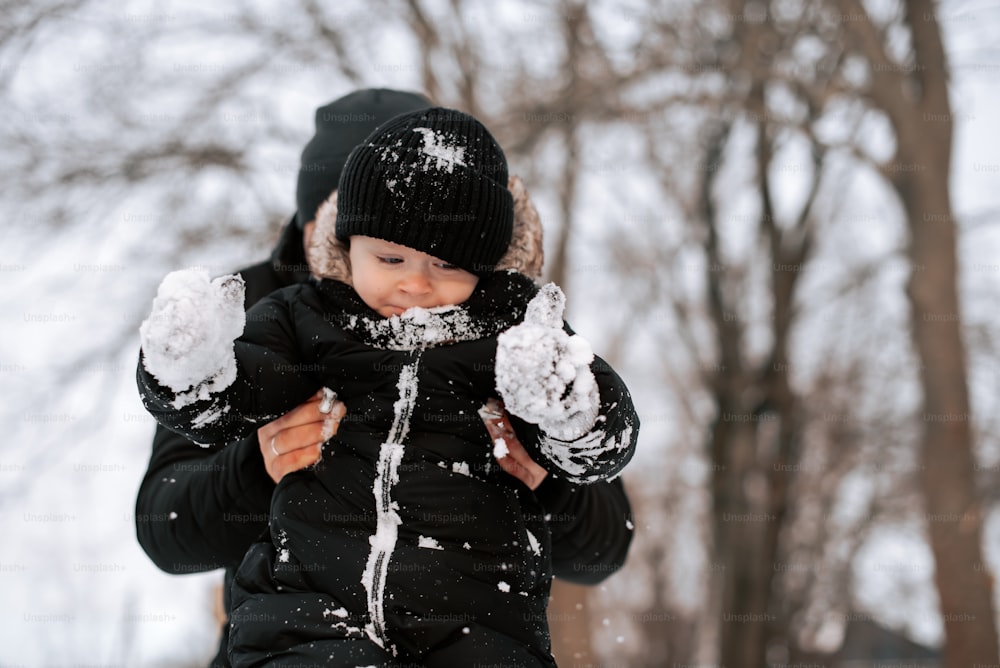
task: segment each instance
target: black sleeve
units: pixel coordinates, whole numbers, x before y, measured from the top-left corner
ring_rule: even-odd
[[[233,343],[236,360],[236,379],[222,390],[200,393],[198,399],[178,405],[179,395],[162,385],[147,371],[141,357],[137,369],[137,384],[144,406],[159,423],[199,443],[227,443],[250,436],[260,426],[282,415],[304,401],[320,388],[321,384],[313,374],[303,371],[311,365],[302,365],[296,341],[294,320],[287,294],[280,292],[259,302],[247,313],[246,328],[242,336]]]
[[[596,356],[591,367],[598,385],[601,405],[597,424],[590,432],[574,442],[563,442],[546,435],[536,426],[512,416],[511,423],[530,455],[540,463],[545,463],[549,474],[534,492],[546,511],[552,540],[554,576],[578,584],[598,584],[623,566],[632,540],[634,528],[630,505],[620,473],[633,456],[639,429],[639,419],[626,384],[607,362]],[[560,459],[559,465],[553,466],[553,459]],[[567,323],[566,332],[574,334]]]
[[[154,438],[152,453],[147,471],[138,491],[135,516],[136,531],[140,545],[153,562],[164,571],[177,574],[201,572],[238,564],[251,543],[267,529],[270,498],[275,485],[265,470],[256,435],[225,447],[204,448],[158,425]]]
[[[608,363],[596,356],[591,366],[599,390],[600,406],[597,421],[590,431],[578,438],[571,441],[560,440],[535,428],[530,439],[523,442],[534,459],[536,453],[549,464],[546,468],[574,483],[582,484],[611,479],[619,475],[634,454],[639,428],[639,420],[629,392],[624,382]]]
[[[268,297],[248,312],[247,330],[236,345],[241,378],[228,393],[197,402],[179,411],[170,406],[174,395],[149,375],[140,361],[137,373],[140,391],[150,412],[175,427],[191,426],[192,418],[212,408],[230,404],[230,410],[207,428],[189,428],[190,435],[211,443],[231,445],[202,447],[186,437],[158,425],[149,465],[137,495],[135,516],[137,536],[142,547],[157,566],[170,573],[199,572],[237,564],[251,544],[267,527],[270,498],[275,486],[264,467],[253,420],[262,418],[261,409],[281,415],[310,395],[319,386],[298,374],[288,373],[295,365],[281,366],[281,360],[294,355],[294,338],[288,306],[282,299]],[[266,372],[282,373],[281,384],[271,384],[275,405],[258,403],[251,378],[259,381]]]
[[[582,457],[560,457],[578,469],[574,472],[555,468],[543,449],[547,436],[536,426],[511,415],[511,423],[519,438],[534,460],[544,464],[549,474],[534,492],[546,511],[552,540],[554,574],[558,577],[577,584],[598,584],[623,566],[634,534],[630,504],[620,477],[615,477],[633,456],[639,425],[639,421],[630,396],[621,378],[599,357],[592,365],[600,389],[601,405],[599,421],[592,431],[577,443],[566,444],[549,438],[548,447],[578,446],[582,442],[593,443],[593,452],[584,452]]]
[[[577,584],[591,585],[600,583],[624,565],[634,533],[631,507],[621,478],[584,485],[575,485],[549,474],[534,492],[545,509],[551,534],[553,570],[556,577]]]

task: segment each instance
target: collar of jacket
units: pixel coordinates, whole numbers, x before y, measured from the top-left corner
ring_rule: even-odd
[[[310,275],[309,268],[306,258],[302,230],[297,227],[294,214],[286,224],[271,254],[271,264],[273,270],[282,284],[287,285],[306,282]]]
[[[383,317],[366,305],[351,286],[337,280],[325,279],[317,281],[317,288],[324,299],[326,319],[335,325],[353,334],[366,343],[378,348],[396,350],[418,350],[453,343],[493,337],[522,321],[528,303],[539,289],[533,280],[515,271],[496,271],[481,278],[474,292],[466,302],[457,306],[428,309],[411,309],[401,316]]]

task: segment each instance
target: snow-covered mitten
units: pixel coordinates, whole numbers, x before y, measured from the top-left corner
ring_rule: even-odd
[[[161,384],[179,394],[194,387],[190,400],[208,398],[208,393],[228,387],[236,378],[236,364],[233,341],[241,335],[245,324],[244,301],[245,284],[242,278],[235,275],[223,276],[212,280],[205,269],[193,268],[169,273],[161,282],[149,317],[139,326],[144,368]]]
[[[589,342],[577,335],[571,336],[564,331],[562,317],[565,306],[565,297],[560,288],[552,282],[542,287],[529,304],[523,322],[502,333],[498,338],[496,361],[496,378],[497,388],[509,412],[531,423],[537,424],[548,435],[564,441],[574,440],[586,434],[595,424],[599,411],[600,401],[595,378],[589,366],[594,357]]]

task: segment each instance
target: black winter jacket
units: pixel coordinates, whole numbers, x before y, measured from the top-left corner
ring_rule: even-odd
[[[494,383],[495,336],[521,321],[536,287],[531,280],[514,272],[498,272],[480,281],[472,296],[460,306],[415,317],[383,318],[364,304],[350,286],[331,280],[293,286],[264,299],[248,312],[246,332],[235,342],[238,369],[235,381],[224,390],[180,408],[174,405],[175,394],[159,385],[140,363],[138,379],[143,401],[157,420],[200,441],[227,442],[298,405],[323,385],[334,388],[353,411],[325,447],[321,465],[283,478],[274,493],[271,509],[271,542],[252,549],[236,576],[229,653],[234,665],[256,665],[277,657],[346,666],[354,661],[352,641],[368,639],[402,660],[433,664],[437,653],[461,644],[463,662],[494,661],[520,656],[540,666],[552,663],[545,614],[551,577],[548,534],[542,507],[496,465],[477,410],[497,394]],[[590,433],[577,440],[585,447],[574,460],[587,462],[586,477],[617,475],[632,455],[639,425],[626,387],[606,364],[596,359],[592,366],[600,392],[600,418]],[[544,454],[538,445],[549,437],[530,425],[514,423],[520,440],[537,460]]]
[[[273,485],[264,470],[255,435],[224,448],[201,448],[173,433],[158,427],[150,467],[138,496],[136,519],[140,543],[158,565],[169,572],[182,573],[226,567],[228,576],[253,540],[266,528]],[[475,524],[510,523],[510,516],[521,514],[524,527],[529,525],[546,558],[524,567],[524,554],[509,555],[510,564],[519,563],[539,580],[514,582],[519,598],[544,600],[541,587],[547,591],[547,558],[552,557],[557,575],[578,582],[597,582],[621,566],[631,538],[628,503],[619,480],[577,487],[551,474],[534,494],[497,470],[486,472],[488,457],[469,472],[482,474],[493,497],[500,493],[498,508],[514,504],[523,511],[503,514],[505,518],[485,517]],[[294,249],[301,249],[301,238],[290,225],[270,262],[242,271],[247,284],[247,304],[251,304],[276,285],[296,283],[305,277],[305,260],[295,257]],[[265,543],[256,545],[247,560],[250,573],[263,562],[293,571],[296,577],[330,565],[328,559],[282,562],[279,555]],[[323,464],[316,470],[288,476],[274,496],[274,509],[284,513],[291,502],[283,490],[299,488],[301,494],[310,486],[301,484],[301,478],[319,479],[337,457],[337,448],[328,446]],[[353,425],[363,426],[366,412],[350,402],[352,413],[343,423],[339,443],[353,442],[356,448],[363,440]],[[245,583],[237,584],[245,619],[256,619],[245,612],[256,604]],[[472,410],[470,423],[463,427],[485,442],[487,434]],[[288,405],[270,411],[284,412],[315,389],[317,380],[310,380],[311,390],[300,397],[290,390],[286,395]],[[545,606],[529,605],[522,611],[524,619],[543,618]],[[352,564],[364,563],[368,548],[355,544]],[[235,423],[223,420],[223,431],[216,433],[214,442],[237,433],[225,431]],[[271,530],[280,545],[280,519]],[[481,573],[503,562],[492,562],[479,565]],[[545,643],[539,636],[526,641],[540,647]],[[438,471],[433,471],[428,483],[436,488]],[[251,578],[250,590],[259,594],[261,587]],[[339,476],[338,480],[364,481],[363,474],[356,478]],[[550,529],[555,542],[549,551],[547,537]],[[314,288],[293,288],[292,293],[308,292]],[[459,474],[441,469],[449,480]],[[531,430],[519,424],[519,436]],[[453,511],[470,506],[446,505]],[[539,518],[548,514],[548,525]],[[256,633],[251,622],[247,633]],[[454,574],[443,572],[446,581]],[[476,609],[479,600],[468,602]],[[491,498],[488,493],[474,499]],[[532,594],[522,598],[520,591]]]

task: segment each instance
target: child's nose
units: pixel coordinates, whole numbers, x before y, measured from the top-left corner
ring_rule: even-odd
[[[430,292],[432,288],[431,281],[425,272],[421,270],[414,270],[407,273],[400,281],[399,288],[404,292],[416,295],[426,294]]]

